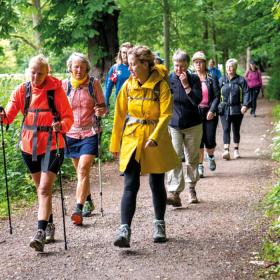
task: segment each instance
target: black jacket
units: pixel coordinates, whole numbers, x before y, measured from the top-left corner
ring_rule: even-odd
[[[246,80],[241,76],[237,75],[230,80],[229,80],[227,76],[225,75],[219,79],[219,83],[221,90],[221,102],[225,102],[226,104],[225,111],[224,115],[228,116],[229,115],[238,115],[242,114],[241,111],[241,107],[244,106],[249,107],[251,101],[249,91]]]
[[[188,96],[185,91],[178,76],[174,73],[170,74],[169,80],[170,88],[173,95],[173,115],[169,123],[170,126],[176,128],[183,129],[192,127],[202,123],[202,119],[198,110],[198,106],[202,99],[201,83],[197,75],[191,74],[187,72],[188,79],[190,87],[191,87],[191,91]]]

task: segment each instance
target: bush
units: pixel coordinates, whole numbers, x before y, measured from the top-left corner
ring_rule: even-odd
[[[268,92],[267,96],[269,100],[280,100],[280,70],[279,72],[280,64],[280,57],[276,55],[274,64],[272,66],[271,77],[267,88],[267,92]]]

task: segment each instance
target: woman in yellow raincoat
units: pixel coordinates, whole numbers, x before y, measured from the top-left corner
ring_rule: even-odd
[[[124,173],[124,191],[121,203],[121,224],[114,245],[121,247],[130,247],[131,223],[136,207],[136,199],[140,184],[140,174],[149,173],[149,181],[152,192],[155,215],[153,231],[153,236],[154,242],[165,242],[166,240],[164,217],[166,208],[166,192],[164,182],[164,173],[172,169],[179,164],[179,160],[173,148],[167,127],[172,114],[172,98],[168,84],[164,78],[166,74],[162,69],[154,65],[154,55],[146,46],[137,46],[129,50],[128,55],[129,70],[132,74],[122,87],[117,98],[115,110],[114,123],[111,140],[110,150],[116,158],[119,157],[120,161],[120,171]]]

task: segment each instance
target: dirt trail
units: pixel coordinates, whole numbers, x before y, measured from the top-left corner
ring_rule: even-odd
[[[0,222],[0,250],[1,254],[0,271],[0,279],[158,279],[217,280],[236,279],[240,280],[255,279],[256,266],[249,262],[254,259],[254,253],[260,250],[264,227],[259,203],[269,188],[274,164],[270,159],[270,149],[271,137],[268,130],[272,129],[271,118],[271,104],[259,98],[259,106],[256,119],[247,114],[242,124],[240,153],[243,158],[226,162],[221,159],[221,127],[218,132],[217,165],[217,171],[210,172],[205,161],[206,178],[200,180],[197,187],[198,196],[201,202],[196,205],[188,205],[186,190],[182,195],[183,207],[178,209],[168,206],[166,215],[167,231],[169,242],[162,244],[154,244],[151,239],[153,214],[151,196],[146,175],[142,177],[136,213],[132,226],[131,250],[118,249],[112,245],[119,222],[119,208],[123,185],[123,177],[118,176],[117,163],[112,163],[104,165],[104,218],[100,216],[99,207],[97,167],[93,167],[92,188],[97,206],[93,216],[85,220],[84,227],[74,227],[70,222],[69,214],[74,203],[75,183],[67,184],[66,202],[68,211],[67,221],[68,252],[64,250],[59,194],[54,197],[54,212],[57,229],[56,237],[58,241],[54,244],[46,245],[44,254],[36,254],[28,245],[36,227],[36,207],[27,210],[19,217],[13,217],[14,235],[9,235],[7,222]]]

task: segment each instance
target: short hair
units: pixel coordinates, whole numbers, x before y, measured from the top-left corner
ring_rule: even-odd
[[[116,63],[120,64],[123,63],[121,55],[121,49],[124,47],[129,48],[127,49],[133,48],[133,44],[130,43],[130,42],[126,42],[122,44],[119,49],[118,53],[116,57]]]
[[[136,46],[130,49],[129,48],[128,55],[132,55],[138,59],[139,59],[140,62],[144,62],[144,61],[148,62],[149,67],[150,69],[155,65],[154,61],[155,57],[154,53],[147,47],[142,45],[138,45],[140,46]]]
[[[210,58],[208,63],[210,66],[210,63],[213,63],[215,66],[216,64],[215,60],[211,58],[211,60]]]
[[[180,49],[179,49],[177,50],[176,50],[172,57],[173,61],[178,61],[187,62],[189,65],[190,61],[190,56],[184,51]]]
[[[46,67],[48,72],[50,71],[50,67],[48,61],[48,60],[43,54],[39,54],[39,55],[32,57],[29,61],[29,68],[30,68],[32,64],[38,64],[42,65]]]
[[[235,70],[236,70],[238,65],[238,61],[234,58],[231,58],[227,60],[226,63],[226,68],[230,65],[232,65]]]
[[[87,74],[90,71],[91,67],[90,61],[89,60],[87,56],[83,54],[78,52],[75,52],[71,54],[67,61],[67,69],[70,73],[71,72],[71,68],[72,66],[73,60],[77,58],[83,62],[87,65]]]

